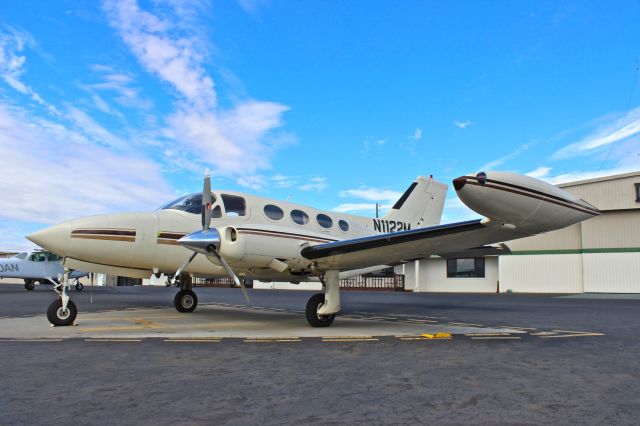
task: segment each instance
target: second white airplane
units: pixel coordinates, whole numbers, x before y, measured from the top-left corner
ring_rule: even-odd
[[[472,250],[475,254],[483,246],[562,228],[601,214],[598,209],[564,190],[531,177],[503,172],[481,172],[456,178],[452,183],[461,201],[486,218],[450,224],[439,225],[448,186],[430,178],[418,177],[383,218],[377,219],[319,210],[315,208],[228,191],[211,191],[209,176],[205,178],[203,192],[182,197],[153,212],[112,214],[80,218],[47,228],[28,236],[31,241],[63,257],[67,268],[143,278],[166,273],[181,285],[174,299],[176,310],[190,313],[197,307],[197,297],[192,289],[190,276],[231,276],[247,297],[242,278],[298,282],[320,280],[325,292],[311,296],[306,307],[306,318],[312,327],[330,326],[340,309],[339,279],[430,256]],[[78,311],[66,293],[66,286],[60,285],[55,288],[59,297],[48,307],[48,320],[55,325],[71,325]]]

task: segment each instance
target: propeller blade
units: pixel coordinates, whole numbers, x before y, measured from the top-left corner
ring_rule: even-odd
[[[227,273],[234,281],[236,285],[240,287],[247,302],[250,302],[250,300],[243,280],[240,280],[239,278],[232,269],[229,265],[220,255],[217,251],[214,251],[213,254],[218,260]]]
[[[197,252],[193,252],[193,254],[182,263],[174,275],[172,281],[174,284],[177,278],[182,272],[191,262],[195,257],[197,254]]]
[[[211,218],[212,214],[212,196],[211,192],[210,175],[205,175],[202,196],[202,211],[201,215],[202,223],[202,229],[207,231],[210,227]]]

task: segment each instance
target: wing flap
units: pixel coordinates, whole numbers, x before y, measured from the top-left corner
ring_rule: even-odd
[[[486,220],[479,219],[468,221],[384,234],[305,247],[301,253],[307,259],[314,260],[319,268],[347,270],[385,264],[395,264],[435,255],[460,252],[486,245],[522,237],[528,235],[511,227],[504,227]]]

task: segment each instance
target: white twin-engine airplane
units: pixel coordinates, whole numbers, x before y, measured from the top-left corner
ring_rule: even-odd
[[[65,268],[144,278],[165,273],[181,285],[173,302],[179,312],[191,312],[197,307],[197,298],[191,287],[191,276],[230,276],[248,297],[241,277],[260,280],[305,281],[322,281],[324,292],[311,296],[306,307],[306,318],[312,327],[330,326],[340,308],[339,279],[434,255],[480,253],[484,246],[562,228],[601,214],[598,209],[564,190],[531,177],[503,172],[481,172],[453,179],[453,185],[462,202],[486,218],[455,223],[439,225],[448,186],[430,178],[418,177],[383,218],[376,219],[320,210],[305,206],[227,191],[211,191],[209,176],[205,177],[203,192],[185,196],[153,212],[112,214],[81,218],[50,227],[28,236],[31,241],[65,258]],[[67,295],[64,284],[55,288],[59,298],[48,307],[48,320],[55,325],[73,324],[77,310]]]

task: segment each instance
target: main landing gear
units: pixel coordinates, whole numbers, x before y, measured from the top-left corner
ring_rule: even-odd
[[[57,299],[48,306],[47,313],[47,318],[52,325],[57,326],[65,326],[72,325],[76,318],[77,314],[77,309],[74,303],[70,299],[66,292],[67,288],[68,276],[69,271],[65,268],[63,276],[59,283],[54,285],[54,290],[57,294]]]
[[[340,309],[339,274],[337,270],[328,270],[320,279],[323,285],[324,293],[319,293],[312,296],[307,303],[305,312],[308,323],[313,327],[329,327],[333,322],[337,313]]]
[[[192,290],[192,281],[190,275],[186,274],[179,277],[180,285],[180,290],[176,294],[174,298],[174,305],[177,311],[183,313],[187,313],[192,312],[196,309],[198,302],[197,296]]]
[[[24,279],[24,286],[25,290],[30,291],[34,290],[35,285],[35,281],[33,280],[28,279]]]

